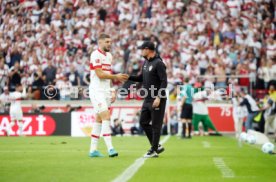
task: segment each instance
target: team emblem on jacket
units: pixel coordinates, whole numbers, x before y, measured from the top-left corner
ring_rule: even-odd
[[[150,66],[149,69],[150,72],[152,70],[152,66]]]

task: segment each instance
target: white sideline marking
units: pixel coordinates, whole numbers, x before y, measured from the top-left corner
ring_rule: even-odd
[[[112,182],[126,182],[131,179],[134,175],[145,162],[148,159],[146,158],[141,157],[139,158],[124,171],[119,176],[115,178]],[[167,142],[170,137],[170,135],[167,135],[160,143],[161,144],[165,144],[163,143]]]
[[[204,148],[210,148],[211,146],[209,142],[205,141],[202,142]]]
[[[219,169],[222,174],[222,177],[225,178],[235,178],[235,174],[233,170],[226,165],[223,159],[224,158],[216,157],[214,158],[213,159],[214,163],[218,169]]]

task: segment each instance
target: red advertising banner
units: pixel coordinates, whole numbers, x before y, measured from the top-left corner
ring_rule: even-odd
[[[23,116],[22,134],[25,136],[44,136],[55,135],[70,136],[71,134],[71,114],[69,113],[52,113],[34,114],[24,113]],[[10,116],[7,114],[0,114],[0,136],[5,136],[7,135],[7,131],[10,127],[11,125]],[[18,136],[19,133],[18,128],[17,122],[15,122],[15,125],[11,128],[10,132],[10,136]]]
[[[208,108],[210,117],[213,123],[217,129],[218,130],[222,132],[234,132],[234,123],[232,113],[232,106],[228,105],[224,105],[222,106],[209,106]]]

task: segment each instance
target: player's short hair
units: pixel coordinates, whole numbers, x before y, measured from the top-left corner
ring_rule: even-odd
[[[98,40],[102,40],[107,38],[111,38],[110,35],[102,33],[102,34],[99,35]]]
[[[190,80],[189,77],[186,77],[184,80],[185,83],[189,83]]]

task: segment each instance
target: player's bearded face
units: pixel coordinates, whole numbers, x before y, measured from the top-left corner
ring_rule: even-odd
[[[104,40],[104,44],[103,49],[105,52],[109,52],[111,48],[111,40],[112,39],[108,38]]]

